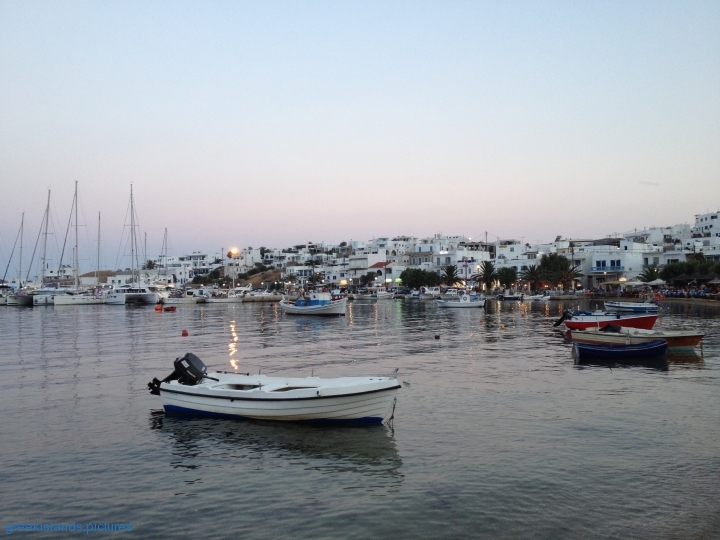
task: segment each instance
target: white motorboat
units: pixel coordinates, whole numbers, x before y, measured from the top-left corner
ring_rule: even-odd
[[[438,299],[436,300],[438,307],[445,308],[481,308],[485,306],[486,300],[476,295],[462,294],[464,295],[459,296],[457,300],[448,300]]]
[[[227,291],[223,291],[216,295],[208,298],[206,302],[213,303],[241,303],[244,297],[247,292],[247,288],[242,287],[238,287]]]
[[[346,311],[347,298],[343,297],[333,301],[331,294],[326,292],[311,292],[306,296],[298,298],[295,302],[291,302],[284,298],[279,304],[284,313],[296,315],[344,316]]]
[[[397,390],[401,387],[396,377],[348,377],[329,379],[314,377],[296,378],[216,372],[208,374],[206,367],[200,359],[192,353],[188,353],[174,361],[174,372],[161,381],[156,378],[147,385],[152,394],[161,396],[165,411],[194,414],[263,420],[302,421],[349,421],[382,423],[393,418]]]
[[[658,304],[647,302],[629,302],[609,301],[605,301],[605,308],[623,312],[646,313],[653,313],[658,312],[659,307]]]
[[[536,294],[538,295],[523,295],[523,301],[548,301],[550,297],[546,295],[540,294]]]
[[[158,293],[150,291],[146,286],[135,286],[125,285],[109,292],[105,300],[106,304],[114,305],[137,304],[155,304],[159,303],[161,297]]]
[[[171,295],[162,299],[162,303],[170,305],[189,304],[204,303],[207,301],[207,297],[201,292],[188,289],[188,290]]]

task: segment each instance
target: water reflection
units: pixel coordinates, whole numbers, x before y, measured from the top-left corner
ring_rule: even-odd
[[[642,367],[650,370],[663,371],[668,371],[668,362],[665,357],[644,359],[626,360],[619,362],[613,359],[604,360],[599,358],[587,359],[582,359],[574,357],[575,365],[579,367],[598,367],[623,368]]]
[[[207,418],[176,415],[168,415],[162,410],[154,410],[149,414],[149,427],[172,443],[172,453],[182,461],[173,463],[173,467],[197,469],[203,467],[207,458],[252,459],[260,454],[286,460],[288,464],[295,464],[325,473],[345,472],[385,479],[392,485],[399,485],[403,479],[401,471],[402,463],[392,431],[385,426],[319,425]]]

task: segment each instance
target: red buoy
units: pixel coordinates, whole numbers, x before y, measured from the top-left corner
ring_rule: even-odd
[[[182,330],[182,335],[183,337],[187,337],[189,334],[187,330],[185,329]]]

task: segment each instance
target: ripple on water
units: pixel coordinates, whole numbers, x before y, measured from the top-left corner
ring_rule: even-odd
[[[149,309],[101,306],[61,309],[0,309],[3,344],[0,385],[1,505],[6,521],[48,520],[130,522],[143,538],[197,537],[406,538],[490,537],[501,538],[720,537],[720,411],[717,400],[720,359],[720,312],[675,305],[661,315],[658,328],[699,328],[708,335],[695,354],[668,355],[663,365],[575,365],[569,345],[551,325],[564,307],[489,302],[487,310],[439,311],[432,303],[381,301],[351,303],[346,318],[318,319],[284,316],[274,304],[182,306],[174,315]],[[198,354],[212,369],[322,376],[388,374],[398,367],[405,382],[400,390],[394,428],[317,426],[191,418],[163,414],[158,398],[147,394],[146,382],[169,372],[174,358],[190,350]]]

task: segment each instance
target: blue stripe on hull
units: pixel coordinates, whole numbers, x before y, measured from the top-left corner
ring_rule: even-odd
[[[170,405],[164,405],[165,412],[199,416],[203,416],[232,419],[242,419],[255,420],[255,418],[237,415],[204,411]],[[365,417],[356,419],[323,419],[303,420],[301,421],[289,420],[294,422],[313,423],[382,423],[383,418],[375,417]],[[263,420],[278,421],[283,421],[281,418],[276,420],[264,418]]]

